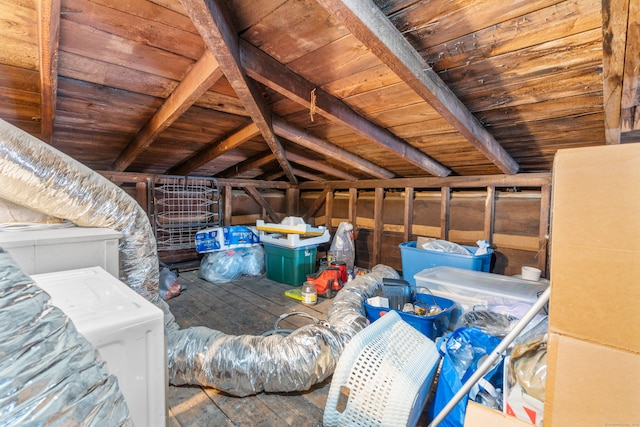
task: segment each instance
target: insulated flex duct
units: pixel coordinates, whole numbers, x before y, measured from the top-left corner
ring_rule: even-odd
[[[168,354],[169,380],[173,385],[190,384],[212,387],[236,396],[244,396],[265,391],[277,392],[304,391],[332,374],[344,347],[353,336],[368,324],[362,312],[363,299],[374,295],[375,289],[381,288],[383,278],[399,278],[398,273],[388,266],[378,265],[367,275],[358,277],[344,287],[335,298],[326,323],[302,327],[289,335],[251,336],[232,336],[203,327],[196,327],[180,330],[167,305],[158,295],[159,265],[155,239],[146,213],[128,194],[105,178],[61,152],[0,119],[0,197],[42,213],[71,221],[80,226],[111,228],[122,233],[123,237],[120,244],[121,280],[160,308],[165,312],[165,327],[168,334]]]
[[[358,277],[346,285],[335,297],[326,324],[316,324],[304,326],[287,335],[252,336],[248,335],[232,336],[201,327],[194,327],[169,334],[169,380],[173,385],[194,384],[216,388],[236,396],[245,396],[261,392],[284,392],[308,390],[311,386],[329,377],[334,371],[344,347],[355,334],[367,326],[367,320],[362,313],[362,303],[365,298],[375,295],[375,289],[381,289],[383,278],[399,278],[398,273],[388,266],[378,265],[367,275]]]
[[[120,261],[120,279],[164,311],[166,325],[171,329],[177,328],[166,303],[158,296],[159,268],[156,243],[152,228],[145,211],[124,191],[104,177],[56,149],[0,119],[0,197],[38,212],[71,221],[79,226],[111,228],[122,233],[123,237],[119,245]]]
[[[79,226],[111,228],[122,233],[123,237],[119,248],[121,256],[121,279],[140,294],[144,289],[157,294],[159,271],[156,244],[151,226],[143,209],[127,194],[116,185],[87,167],[50,146],[12,126],[0,119],[0,197],[42,213],[69,220]]]
[[[132,426],[128,408],[116,378],[108,374],[103,361],[99,359],[94,347],[79,333],[63,312],[51,304],[50,297],[19,269],[9,254],[0,249],[0,322],[3,326],[0,330],[0,379],[0,425],[4,427],[35,426],[55,427],[72,426],[96,427],[104,426],[107,419],[111,426]]]

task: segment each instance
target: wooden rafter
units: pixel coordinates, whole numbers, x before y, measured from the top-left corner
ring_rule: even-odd
[[[167,173],[179,175],[187,175],[196,169],[228,151],[241,145],[245,142],[259,134],[259,131],[255,123],[252,122],[219,141],[192,156],[180,164],[170,169]]]
[[[620,144],[620,122],[622,91],[625,59],[625,49],[627,38],[627,26],[630,0],[612,0],[603,4],[602,14],[603,24],[602,28],[603,34],[603,98],[605,118],[605,140],[607,144]]]
[[[40,94],[41,126],[41,139],[46,142],[51,144],[53,141],[53,126],[55,117],[58,73],[58,52],[60,25],[60,0],[38,0],[37,4],[38,20],[39,46],[40,80],[40,84],[41,90]]]
[[[241,41],[242,63],[247,75],[305,107],[310,107],[310,95],[313,89],[316,96],[315,107],[317,112],[327,118],[338,122],[350,128],[361,135],[383,146],[409,162],[430,173],[440,177],[449,176],[450,170],[384,128],[364,118],[343,102],[292,71],[259,49]]]
[[[275,156],[270,150],[266,152],[262,152],[243,161],[222,171],[216,175],[216,177],[229,178],[251,170],[256,169],[274,160],[275,160]]]
[[[280,223],[281,220],[278,214],[255,187],[243,187],[244,191],[260,206],[263,208],[269,220],[275,223]]]
[[[217,0],[181,0],[181,2],[207,46],[216,56],[226,77],[263,136],[291,183],[298,183],[295,175],[285,156],[284,149],[273,131],[271,121],[271,114],[258,85],[246,76],[240,65],[239,42],[238,34],[234,29],[225,9]]]
[[[637,1],[629,1],[629,13],[628,26],[626,40],[627,39],[624,66],[624,78],[622,90],[622,94],[620,120],[620,138],[621,142],[638,142],[640,138],[640,48],[638,45],[640,42],[640,25],[637,24],[640,20],[640,6]]]
[[[371,162],[364,159],[311,134],[305,130],[298,128],[282,119],[274,116],[273,124],[275,132],[280,136],[296,144],[333,158],[375,177],[386,179],[394,177],[393,173]]]
[[[215,58],[209,51],[205,50],[203,54],[156,112],[138,132],[133,139],[125,148],[114,162],[113,169],[117,171],[124,171],[135,159],[141,153],[154,142],[157,137],[176,120],[222,76],[222,72]]]
[[[438,189],[444,187],[458,188],[483,187],[490,186],[510,188],[511,187],[536,187],[551,184],[551,173],[521,173],[513,175],[488,175],[466,176],[454,176],[442,178],[429,177],[411,178],[400,178],[385,180],[359,180],[354,182],[342,181],[330,181],[320,184],[306,182],[300,184],[300,190],[315,190],[327,188],[338,189],[356,188],[361,189],[369,189],[378,187],[389,188],[396,188],[409,187],[425,189]]]
[[[301,170],[297,168],[293,168],[295,174],[300,177],[305,178],[311,181],[315,181],[320,182],[325,181],[325,180],[317,175],[316,174]]]
[[[240,174],[244,172],[258,168],[274,160],[276,155],[269,151],[257,154],[234,166],[228,168],[216,175],[216,177],[227,178]],[[302,165],[314,170],[342,179],[349,180],[355,180],[357,178],[345,172],[333,167],[317,161],[309,159],[299,154],[288,150],[286,154],[287,158],[290,162]],[[306,178],[313,181],[320,181],[323,180],[312,174],[296,168],[293,169],[297,176]]]
[[[303,214],[302,218],[306,221],[317,212],[320,207],[324,204],[326,200],[326,196],[329,191],[330,190],[325,188],[316,198],[308,210]]]
[[[290,151],[287,151],[287,156],[288,160],[294,163],[305,166],[325,174],[333,176],[340,179],[348,180],[352,181],[358,178],[343,171],[328,165],[315,160],[309,159],[299,154]]]
[[[284,171],[280,170],[279,170],[275,172],[266,173],[255,178],[257,179],[266,181],[271,182],[269,181],[274,181],[278,179],[283,176],[284,176]]]
[[[319,0],[319,2],[330,14],[334,16],[409,86],[428,103],[475,147],[505,173],[514,174],[518,172],[519,165],[480,123],[402,35],[371,0]]]
[[[294,143],[335,159],[378,178],[392,178],[395,174],[360,157],[327,142],[297,127],[274,115],[273,120],[273,129],[276,134]],[[251,124],[212,146],[198,153],[166,173],[173,174],[185,175],[230,150],[242,144],[259,133],[255,125]],[[275,155],[271,156],[266,153],[261,153],[236,165],[220,172],[215,176],[224,177],[233,176],[261,166],[275,159]],[[324,165],[316,164],[312,166],[306,165],[310,168],[323,171],[328,174],[343,179],[352,180],[357,178],[352,175]],[[287,151],[287,159],[296,162],[292,159]]]

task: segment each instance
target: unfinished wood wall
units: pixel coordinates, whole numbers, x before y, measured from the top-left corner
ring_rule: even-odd
[[[367,269],[381,262],[401,271],[401,243],[414,240],[419,236],[435,237],[474,247],[477,240],[489,240],[494,250],[491,272],[510,275],[518,274],[522,265],[536,265],[548,276],[547,253],[550,211],[551,175],[546,173],[517,176],[500,176],[436,178],[358,181],[336,181],[320,183],[306,183],[296,187],[283,182],[219,180],[224,198],[224,225],[254,225],[259,218],[269,222],[280,222],[286,215],[301,216],[310,224],[327,226],[333,234],[342,220],[354,224],[357,265]],[[127,174],[109,175],[114,181],[129,182],[123,187],[146,208],[145,178],[140,175]],[[162,254],[167,258],[185,254]]]
[[[401,271],[401,243],[414,240],[419,236],[435,237],[474,247],[478,239],[491,242],[495,253],[491,272],[510,275],[519,274],[522,265],[539,266],[546,276],[550,207],[550,174],[533,174],[526,178],[488,177],[476,179],[455,178],[440,180],[399,180],[325,184],[330,188],[302,191],[300,208],[308,222],[328,226],[333,232],[343,220],[355,225],[355,236],[357,265],[368,268],[381,262]],[[300,187],[319,187],[316,183]],[[402,188],[395,187],[399,183],[405,184]]]

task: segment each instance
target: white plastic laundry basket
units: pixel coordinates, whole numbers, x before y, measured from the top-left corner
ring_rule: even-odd
[[[345,348],[334,373],[325,408],[323,422],[325,426],[348,426],[352,427],[369,426],[415,426],[419,418],[431,387],[440,358],[439,354],[434,343],[407,323],[395,311],[391,311],[354,336]]]

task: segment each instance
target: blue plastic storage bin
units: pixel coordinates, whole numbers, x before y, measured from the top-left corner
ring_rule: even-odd
[[[430,339],[435,341],[436,338],[442,336],[449,326],[449,321],[454,308],[455,308],[455,302],[449,299],[444,298],[423,293],[418,293],[414,295],[415,300],[421,301],[428,305],[433,305],[434,297],[436,302],[442,309],[441,313],[431,316],[422,316],[382,307],[376,307],[369,304],[365,301],[364,304],[366,315],[369,321],[373,322],[389,311],[395,311],[399,314],[401,318]]]
[[[485,255],[466,255],[451,253],[428,250],[416,247],[416,241],[405,242],[400,244],[403,279],[410,283],[413,289],[416,284],[414,275],[425,269],[441,266],[445,266],[478,271],[489,272],[490,268],[492,253],[490,248]],[[478,247],[463,246],[473,254],[477,251]]]

